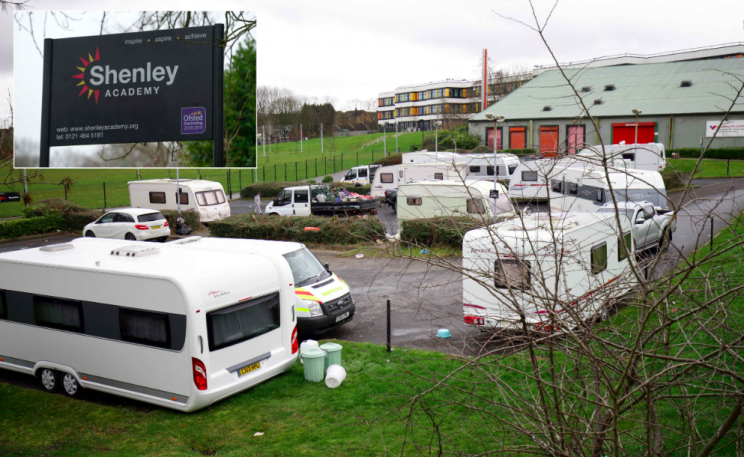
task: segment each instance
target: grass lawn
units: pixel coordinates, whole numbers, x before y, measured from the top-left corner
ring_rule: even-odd
[[[363,145],[371,141],[383,137],[383,133],[374,133],[359,136],[323,138],[323,153],[336,152],[349,152],[361,150]],[[300,142],[287,142],[287,143],[266,144],[266,156],[275,156],[300,154]],[[398,138],[398,147],[401,152],[408,152],[413,145],[420,148],[423,140],[423,134],[429,134],[429,132],[412,132],[410,133],[402,133]],[[314,138],[302,142],[302,154],[309,154],[313,157],[321,154],[321,143],[320,138]],[[387,133],[387,152],[394,152],[396,144],[394,133]],[[363,149],[368,150],[374,150],[381,154],[384,148],[382,140],[380,142]],[[262,165],[263,155],[263,146],[259,145],[257,150],[258,166]]]
[[[699,167],[693,178],[723,178],[731,176],[734,177],[744,177],[744,161],[740,160],[730,160],[730,175],[727,171],[727,160],[704,159],[702,165],[702,175]],[[681,173],[688,174],[693,172],[697,159],[667,159],[668,164],[668,168],[671,167]]]

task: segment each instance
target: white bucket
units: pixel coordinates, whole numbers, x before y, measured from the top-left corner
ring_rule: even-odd
[[[341,385],[346,376],[346,372],[344,368],[340,365],[334,365],[329,366],[326,373],[325,384],[330,388],[335,388]]]
[[[301,343],[300,348],[300,357],[301,363],[305,364],[304,363],[302,356],[304,353],[310,350],[319,348],[319,344],[317,341],[313,340],[306,340]]]

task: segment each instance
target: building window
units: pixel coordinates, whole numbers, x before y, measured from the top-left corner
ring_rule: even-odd
[[[466,198],[467,213],[472,214],[485,214],[485,207],[482,198]]]
[[[149,192],[149,199],[150,203],[155,204],[165,204],[166,202],[166,196],[165,192]]]
[[[604,243],[591,249],[591,264],[592,274],[596,275],[597,274],[607,269],[607,247],[606,243]]]
[[[35,295],[33,297],[34,315],[36,325],[57,329],[78,332],[83,332],[82,302],[78,301]]]
[[[421,206],[422,204],[422,198],[420,197],[408,197],[407,200],[407,204],[410,206]]]
[[[147,311],[124,308],[119,308],[119,320],[121,335],[123,341],[165,348],[171,348],[169,321],[167,314]]]
[[[394,177],[393,173],[381,173],[380,176],[381,183],[393,183],[394,181]]]

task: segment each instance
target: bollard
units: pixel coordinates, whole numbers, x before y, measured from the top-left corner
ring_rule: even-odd
[[[387,352],[391,352],[392,351],[391,342],[391,305],[390,300],[387,300]]]

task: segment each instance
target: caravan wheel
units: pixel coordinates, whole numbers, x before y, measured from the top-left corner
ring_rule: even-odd
[[[46,391],[52,393],[57,391],[59,386],[59,377],[56,371],[51,369],[45,368],[41,370],[39,378],[42,386]]]
[[[65,394],[70,397],[75,397],[79,396],[82,389],[77,380],[74,376],[68,373],[65,373],[62,378],[62,386]]]

